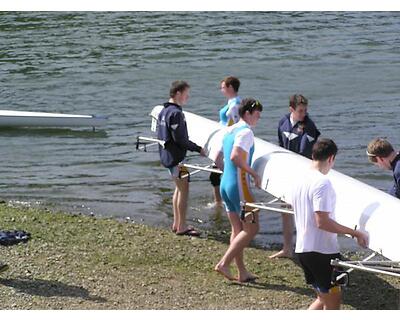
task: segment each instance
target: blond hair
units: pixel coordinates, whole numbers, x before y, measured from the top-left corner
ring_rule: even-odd
[[[384,158],[389,156],[394,150],[393,146],[385,139],[383,138],[375,138],[368,144],[366,152],[368,157],[370,161],[375,163],[377,161],[376,157],[380,157]]]

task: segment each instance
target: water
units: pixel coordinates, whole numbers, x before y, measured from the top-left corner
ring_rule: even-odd
[[[242,82],[240,93],[242,97],[253,96],[266,106],[255,135],[275,143],[277,122],[287,110],[289,94],[302,93],[310,100],[310,114],[324,135],[335,140],[340,149],[336,165],[337,170],[383,190],[391,185],[391,174],[380,170],[368,163],[365,154],[366,144],[375,136],[385,136],[399,148],[399,123],[396,115],[399,111],[400,65],[400,14],[396,12],[287,13],[225,12],[168,13],[158,12],[16,13],[0,14],[0,109],[108,115],[110,119],[105,130],[94,132],[82,129],[0,130],[1,165],[0,172],[0,190],[2,199],[96,215],[130,219],[137,222],[166,227],[171,223],[171,205],[172,185],[168,173],[159,164],[157,153],[135,153],[135,136],[149,134],[149,112],[153,106],[163,102],[167,99],[170,82],[177,79],[185,79],[192,85],[190,102],[186,109],[214,120],[225,101],[218,88],[220,80],[227,75],[237,75]],[[224,230],[229,226],[225,218],[206,205],[212,198],[207,175],[194,176],[191,186],[189,218],[206,230]],[[259,243],[280,242],[280,216],[269,212],[263,218]]]

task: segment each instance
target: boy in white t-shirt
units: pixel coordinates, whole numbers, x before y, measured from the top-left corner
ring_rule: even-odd
[[[331,183],[326,176],[334,164],[337,148],[336,144],[331,139],[319,139],[312,148],[312,167],[304,173],[304,177],[293,188],[292,197],[296,228],[297,232],[295,252],[305,273],[306,282],[314,287],[318,297],[308,308],[317,310],[328,309],[340,309],[341,295],[340,287],[331,283],[333,268],[330,263],[331,259],[340,258],[337,234],[348,234],[356,238],[359,246],[366,247],[368,239],[366,234],[360,231],[351,229],[336,222],[334,213],[335,209],[336,195]]]

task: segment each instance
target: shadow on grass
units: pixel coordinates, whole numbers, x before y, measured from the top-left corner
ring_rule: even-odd
[[[348,305],[358,310],[400,310],[400,281],[394,278],[387,278],[396,283],[396,287],[376,274],[360,271],[355,271],[350,274],[350,285],[343,290],[343,304]],[[246,284],[232,283],[232,285],[248,286],[250,288],[265,290],[288,291],[314,298],[316,297],[315,291],[311,287],[307,288],[299,287],[292,287],[285,285],[272,284],[267,282],[260,282],[257,280],[256,282]],[[291,259],[293,263],[299,265],[299,262],[295,259]]]
[[[54,297],[52,296],[67,297],[80,298],[86,300],[93,301],[101,303],[107,301],[106,299],[101,297],[91,296],[88,290],[81,287],[72,285],[68,285],[58,281],[44,280],[40,279],[22,278],[17,278],[15,279],[0,279],[0,284],[8,287],[12,287],[18,291],[31,295],[46,297]]]
[[[352,306],[357,309],[370,310],[400,310],[400,281],[396,278],[384,277],[393,283],[397,283],[397,288],[387,281],[376,275],[371,273],[360,271],[355,271],[350,274],[350,286],[345,289],[344,294],[344,303]]]
[[[259,279],[255,282],[251,283],[243,284],[232,282],[232,285],[243,286],[248,286],[249,288],[265,290],[282,291],[290,291],[298,294],[308,296],[313,298],[315,294],[313,289],[309,288],[297,287],[292,287],[285,285],[276,284],[272,284],[267,282],[259,282]]]

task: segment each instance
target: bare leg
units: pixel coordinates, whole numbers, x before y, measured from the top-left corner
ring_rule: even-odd
[[[231,237],[230,238],[230,244],[232,244],[237,235],[243,230],[243,226],[242,222],[239,217],[236,213],[232,213],[234,214],[228,214],[229,219],[232,227]],[[244,263],[243,256],[243,251],[242,251],[234,258],[238,271],[239,274],[246,270]]]
[[[243,227],[241,222],[240,219],[236,213],[228,212],[228,216],[231,226],[230,245],[231,245],[237,235],[241,232]],[[225,277],[230,280],[235,280],[231,273],[229,268],[231,264],[225,265],[226,266],[220,264],[220,262],[215,266],[214,270],[220,273]],[[236,261],[237,265],[239,263],[240,265],[240,261]]]
[[[173,196],[173,220],[172,231],[175,232],[177,231],[179,223],[178,204],[179,190],[176,186],[175,189]]]
[[[174,224],[176,227],[177,233],[185,231],[186,225],[186,218],[187,206],[189,190],[189,183],[187,178],[181,179],[176,178],[174,179],[176,186],[176,193],[174,196],[176,195],[176,199],[174,203],[176,206],[174,211]],[[176,210],[176,216],[175,214]]]
[[[242,230],[233,238],[230,245],[228,249],[222,258],[218,263],[215,268],[215,270],[221,273],[230,280],[234,279],[233,278],[229,271],[229,266],[231,262],[235,259],[238,268],[239,274],[239,280],[247,278],[250,275],[247,271],[244,265],[243,258],[243,249],[247,246],[257,233],[259,229],[258,216],[256,218],[256,223],[253,224],[249,223],[242,223]],[[228,215],[230,219],[232,227],[236,230],[237,226],[237,220],[241,221],[236,213],[229,213]]]
[[[335,287],[334,289],[333,287],[334,292],[324,293],[319,293],[318,297],[322,302],[324,306],[324,310],[338,310],[340,309],[341,301],[341,291],[339,287]]]
[[[323,302],[319,299],[319,298],[318,296],[317,298],[308,308],[308,310],[323,310],[324,306]]]
[[[220,192],[220,187],[218,186],[214,187],[213,186],[213,190],[215,203],[217,206],[221,206],[222,204],[222,200]]]
[[[215,204],[221,206],[222,204],[222,198],[220,192],[220,185],[218,185],[213,188]],[[224,163],[223,160],[223,153],[221,152],[219,152],[215,160],[215,167],[220,169],[223,170]],[[221,178],[221,174],[220,176],[219,180]]]
[[[292,252],[293,250],[293,218],[291,214],[286,213],[282,213],[282,220],[283,238],[284,242],[283,245],[283,249],[277,253],[270,256],[268,257],[272,259],[277,258],[291,258],[293,254]]]
[[[238,268],[238,279],[236,279],[240,282],[245,282],[252,281],[258,278],[258,277],[248,271],[245,266],[244,261],[244,248],[238,254],[235,258],[235,261]],[[242,222],[244,232],[247,232],[248,234],[252,234],[252,237],[246,246],[247,246],[249,242],[253,239],[258,232],[259,230],[259,225],[258,214],[255,214],[255,223],[250,222],[252,218],[250,216],[246,218],[246,222]]]

